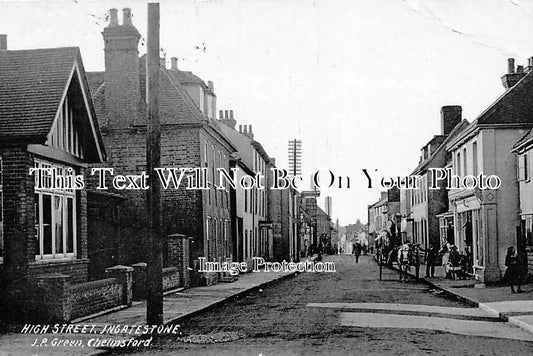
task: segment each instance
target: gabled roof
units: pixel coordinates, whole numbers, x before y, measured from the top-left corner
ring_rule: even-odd
[[[515,85],[508,89],[494,102],[477,117],[478,125],[499,124],[509,124],[524,123],[533,124],[533,98],[531,94],[533,89],[533,71],[529,71]]]
[[[533,92],[533,71],[528,71],[515,85],[508,89],[487,108],[459,135],[455,139],[448,143],[448,149],[452,149],[477,131],[481,128],[486,127],[516,127],[527,128],[533,126],[533,95],[530,94]]]
[[[162,125],[191,124],[203,125],[211,132],[216,135],[230,147],[230,151],[234,148],[229,140],[220,129],[215,120],[210,120],[200,111],[183,86],[179,79],[181,72],[160,67],[160,86],[159,91],[160,119]],[[98,114],[101,124],[104,126],[109,119],[106,107],[105,98],[105,72],[87,72],[93,95],[94,104]],[[146,55],[139,57],[139,76],[141,100],[139,116],[131,123],[135,126],[146,126]]]
[[[0,51],[0,142],[13,142],[29,144],[44,144],[51,129],[64,97],[73,81],[73,77],[77,75],[76,80],[83,95],[86,99],[89,120],[88,124],[94,140],[90,141],[94,146],[94,152],[99,153],[94,157],[85,160],[90,163],[102,162],[105,158],[105,152],[90,92],[79,49],[75,47],[65,47],[63,48],[53,48],[11,51],[7,50]]]
[[[433,162],[435,158],[442,150],[446,148],[447,143],[452,140],[467,127],[469,126],[469,122],[465,119],[460,122],[460,123],[456,125],[448,135],[431,154],[426,160],[421,161],[411,174],[414,175],[419,174],[423,172],[428,168],[430,168],[431,163]]]
[[[19,138],[35,143],[44,143],[54,121],[62,97],[73,70],[74,64],[80,54],[77,47],[58,48],[25,50],[12,51],[8,50],[0,51],[0,136],[2,140]]]
[[[187,93],[170,71],[160,67],[160,95],[159,100],[161,125],[178,124],[199,124],[205,121],[206,119],[189,97]],[[105,100],[105,72],[89,72],[87,73],[92,91],[96,110],[102,124],[109,120]],[[139,61],[139,77],[141,100],[141,109],[139,115],[132,123],[135,126],[146,126],[146,108],[145,104],[146,82],[146,63],[145,56],[142,56]]]
[[[516,142],[511,151],[512,152],[518,151],[529,146],[533,143],[533,129],[530,130],[530,131],[519,140]]]

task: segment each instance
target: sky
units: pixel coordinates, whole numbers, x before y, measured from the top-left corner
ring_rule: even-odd
[[[323,189],[319,202],[322,206],[325,195],[333,196],[333,218],[344,224],[367,220],[367,205],[379,200],[379,179],[384,176],[404,176],[411,173],[419,161],[421,147],[440,132],[440,108],[444,105],[462,105],[464,118],[471,121],[504,92],[500,79],[507,69],[507,58],[515,58],[517,64],[527,65],[527,58],[533,56],[533,1],[517,0],[359,0],[355,1],[267,0],[184,0],[180,1],[161,1],[161,45],[168,59],[178,57],[178,67],[214,82],[218,109],[233,109],[238,124],[252,124],[255,137],[281,168],[288,167],[287,152],[288,140],[302,139],[303,175],[305,179],[318,170],[330,170],[338,177],[350,177],[350,188]],[[129,0],[119,1],[63,0],[59,1],[0,1],[0,33],[8,34],[8,49],[19,49],[70,46],[80,46],[85,69],[91,71],[104,69],[102,30],[106,25],[106,14],[109,8],[132,8],[133,22],[144,37],[146,33],[146,1]],[[367,169],[373,179],[373,188],[369,190],[362,169]],[[139,49],[143,54],[146,48],[142,43]]]

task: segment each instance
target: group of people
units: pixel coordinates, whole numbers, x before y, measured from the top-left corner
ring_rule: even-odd
[[[466,246],[464,251],[461,254],[458,250],[457,246],[453,245],[449,243],[446,243],[441,250],[438,251],[438,253],[442,258],[442,265],[445,272],[445,278],[452,279],[466,279],[469,273],[473,273],[472,266],[472,255],[470,247]]]
[[[421,255],[423,254],[426,266],[425,277],[435,277],[435,266],[439,258],[442,257],[442,265],[446,274],[446,278],[455,279],[455,278],[464,279],[472,272],[472,255],[469,247],[466,247],[464,253],[460,253],[455,245],[445,244],[441,250],[437,250],[432,244],[426,250],[419,244],[412,244],[408,241],[390,252],[389,262],[396,260],[400,269],[400,281],[407,281],[407,273],[412,265],[415,270],[415,275],[418,280],[422,261]]]
[[[442,265],[445,272],[445,278],[454,279],[466,279],[469,273],[473,273],[472,253],[469,246],[466,247],[463,253],[459,252],[457,246],[446,243],[441,250],[437,251],[432,244],[426,249],[422,248],[419,244],[411,244],[408,240],[404,244],[395,249],[390,252],[389,261],[391,261],[395,258],[398,264],[400,273],[400,282],[407,282],[408,278],[408,273],[412,265],[415,269],[416,278],[419,278],[419,271],[421,263],[421,252],[424,252],[426,264],[426,277],[434,277],[435,273],[435,266],[440,256],[442,260]],[[524,280],[527,276],[527,268],[522,264],[514,246],[510,246],[507,251],[505,262],[506,269],[503,280],[510,285],[512,293],[523,293],[521,286]]]

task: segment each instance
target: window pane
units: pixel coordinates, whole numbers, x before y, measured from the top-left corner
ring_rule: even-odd
[[[67,228],[66,235],[67,253],[73,253],[74,251],[74,230],[73,207],[73,199],[71,198],[67,198],[67,205],[66,207],[67,211],[65,225],[66,230]]]
[[[64,254],[63,233],[63,196],[54,196],[54,215],[55,219],[54,220],[55,242],[55,254]]]
[[[35,193],[34,197],[35,215],[35,245],[37,249],[36,251],[36,255],[41,255],[39,240],[40,242],[40,202],[39,195]]]
[[[43,218],[43,254],[52,254],[52,200],[50,195],[44,194],[43,197],[43,206],[42,210]]]

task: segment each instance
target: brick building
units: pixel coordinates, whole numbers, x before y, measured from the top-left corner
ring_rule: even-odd
[[[395,187],[383,192],[382,192],[379,200],[373,204],[367,207],[368,215],[368,230],[372,239],[378,239],[378,241],[382,241],[386,239],[386,244],[392,246],[398,245],[401,241],[401,233],[400,194],[400,190]]]
[[[262,257],[269,260],[273,259],[273,238],[271,221],[267,218],[268,206],[268,197],[270,185],[268,181],[267,166],[270,161],[270,158],[260,143],[254,140],[254,136],[251,125],[240,125],[237,131],[236,126],[236,121],[233,116],[233,110],[220,111],[219,123],[222,131],[232,142],[238,151],[234,156],[232,167],[237,168],[236,177],[239,181],[245,175],[255,176],[258,172],[264,177],[262,183],[265,189],[259,189],[255,186],[250,189],[244,189],[238,183],[233,191],[235,206],[232,215],[232,223],[234,227],[234,232],[232,236],[234,243],[234,256],[236,261],[246,261],[251,265],[251,257]]]
[[[221,261],[232,256],[230,229],[230,198],[228,189],[215,189],[218,184],[217,168],[229,169],[230,155],[236,151],[230,141],[222,134],[214,116],[216,109],[216,98],[211,82],[209,86],[192,73],[178,70],[177,59],[173,58],[171,68],[167,70],[163,60],[160,71],[161,167],[179,167],[203,168],[209,182],[208,187],[202,190],[188,190],[185,177],[177,189],[172,185],[162,192],[163,216],[162,225],[166,235],[178,233],[191,237],[190,256],[190,267],[197,270],[199,257],[205,257],[210,261]],[[140,34],[132,23],[130,9],[124,9],[122,25],[118,22],[117,9],[110,9],[110,23],[102,33],[105,44],[105,71],[88,73],[95,105],[102,128],[104,141],[109,153],[106,165],[121,174],[139,174],[146,169],[146,116],[145,97],[146,65],[145,56],[139,57],[138,49]],[[141,190],[117,191],[110,189],[105,193],[119,194],[128,200],[120,205],[116,223],[120,227],[115,239],[94,245],[109,250],[116,256],[115,263],[128,264],[145,261],[146,225],[145,192]],[[215,274],[199,276],[197,283],[210,283],[218,279]],[[94,204],[95,215],[102,203]]]
[[[272,223],[273,235],[273,252],[275,261],[298,261],[303,249],[302,228],[300,223],[304,218],[300,214],[304,214],[300,207],[300,197],[298,191],[292,188],[286,189],[270,189],[268,195],[268,217]],[[275,159],[271,159],[267,167],[268,177],[268,181],[272,182],[271,168],[275,168]]]
[[[415,189],[411,190],[409,196],[410,202],[406,204],[401,201],[401,205],[410,206],[409,222],[412,226],[408,229],[412,232],[411,242],[420,244],[426,249],[430,244],[439,250],[442,246],[442,242],[439,221],[439,215],[448,212],[448,198],[444,183],[440,182],[438,185],[441,189],[429,189],[433,184],[432,175],[428,174],[428,170],[432,168],[446,168],[446,144],[469,124],[466,120],[462,121],[462,108],[459,106],[443,106],[441,109],[441,134],[433,137],[429,142],[425,144],[421,150],[421,157],[418,165],[410,175],[420,176],[419,189]]]
[[[0,282],[0,290],[5,291],[13,288],[22,293],[24,287],[12,283],[31,281],[50,276],[58,276],[66,283],[78,284],[88,281],[87,195],[82,186],[70,184],[76,175],[82,177],[88,164],[104,162],[106,156],[79,49],[75,47],[12,51],[6,49],[6,36],[0,36]],[[38,287],[31,287],[30,296],[38,296]],[[41,174],[30,174],[31,168],[42,168]],[[17,302],[28,302],[27,296],[18,298]],[[2,300],[0,304],[7,305],[8,301]]]
[[[533,99],[531,95],[533,91],[533,64],[532,59],[526,71],[522,66],[514,67],[514,60],[509,59],[508,72],[501,79],[506,91],[462,131],[446,144],[446,148],[449,153],[449,164],[454,174],[462,178],[469,176],[478,176],[482,171],[485,176],[494,175],[499,177],[502,185],[497,189],[453,189],[448,192],[450,213],[454,219],[454,242],[461,251],[468,245],[472,246],[474,271],[476,277],[486,282],[499,281],[505,269],[505,257],[507,248],[511,245],[517,246],[518,230],[521,224],[520,217],[519,183],[516,178],[517,163],[515,154],[511,151],[516,142],[526,134],[533,125]]]

